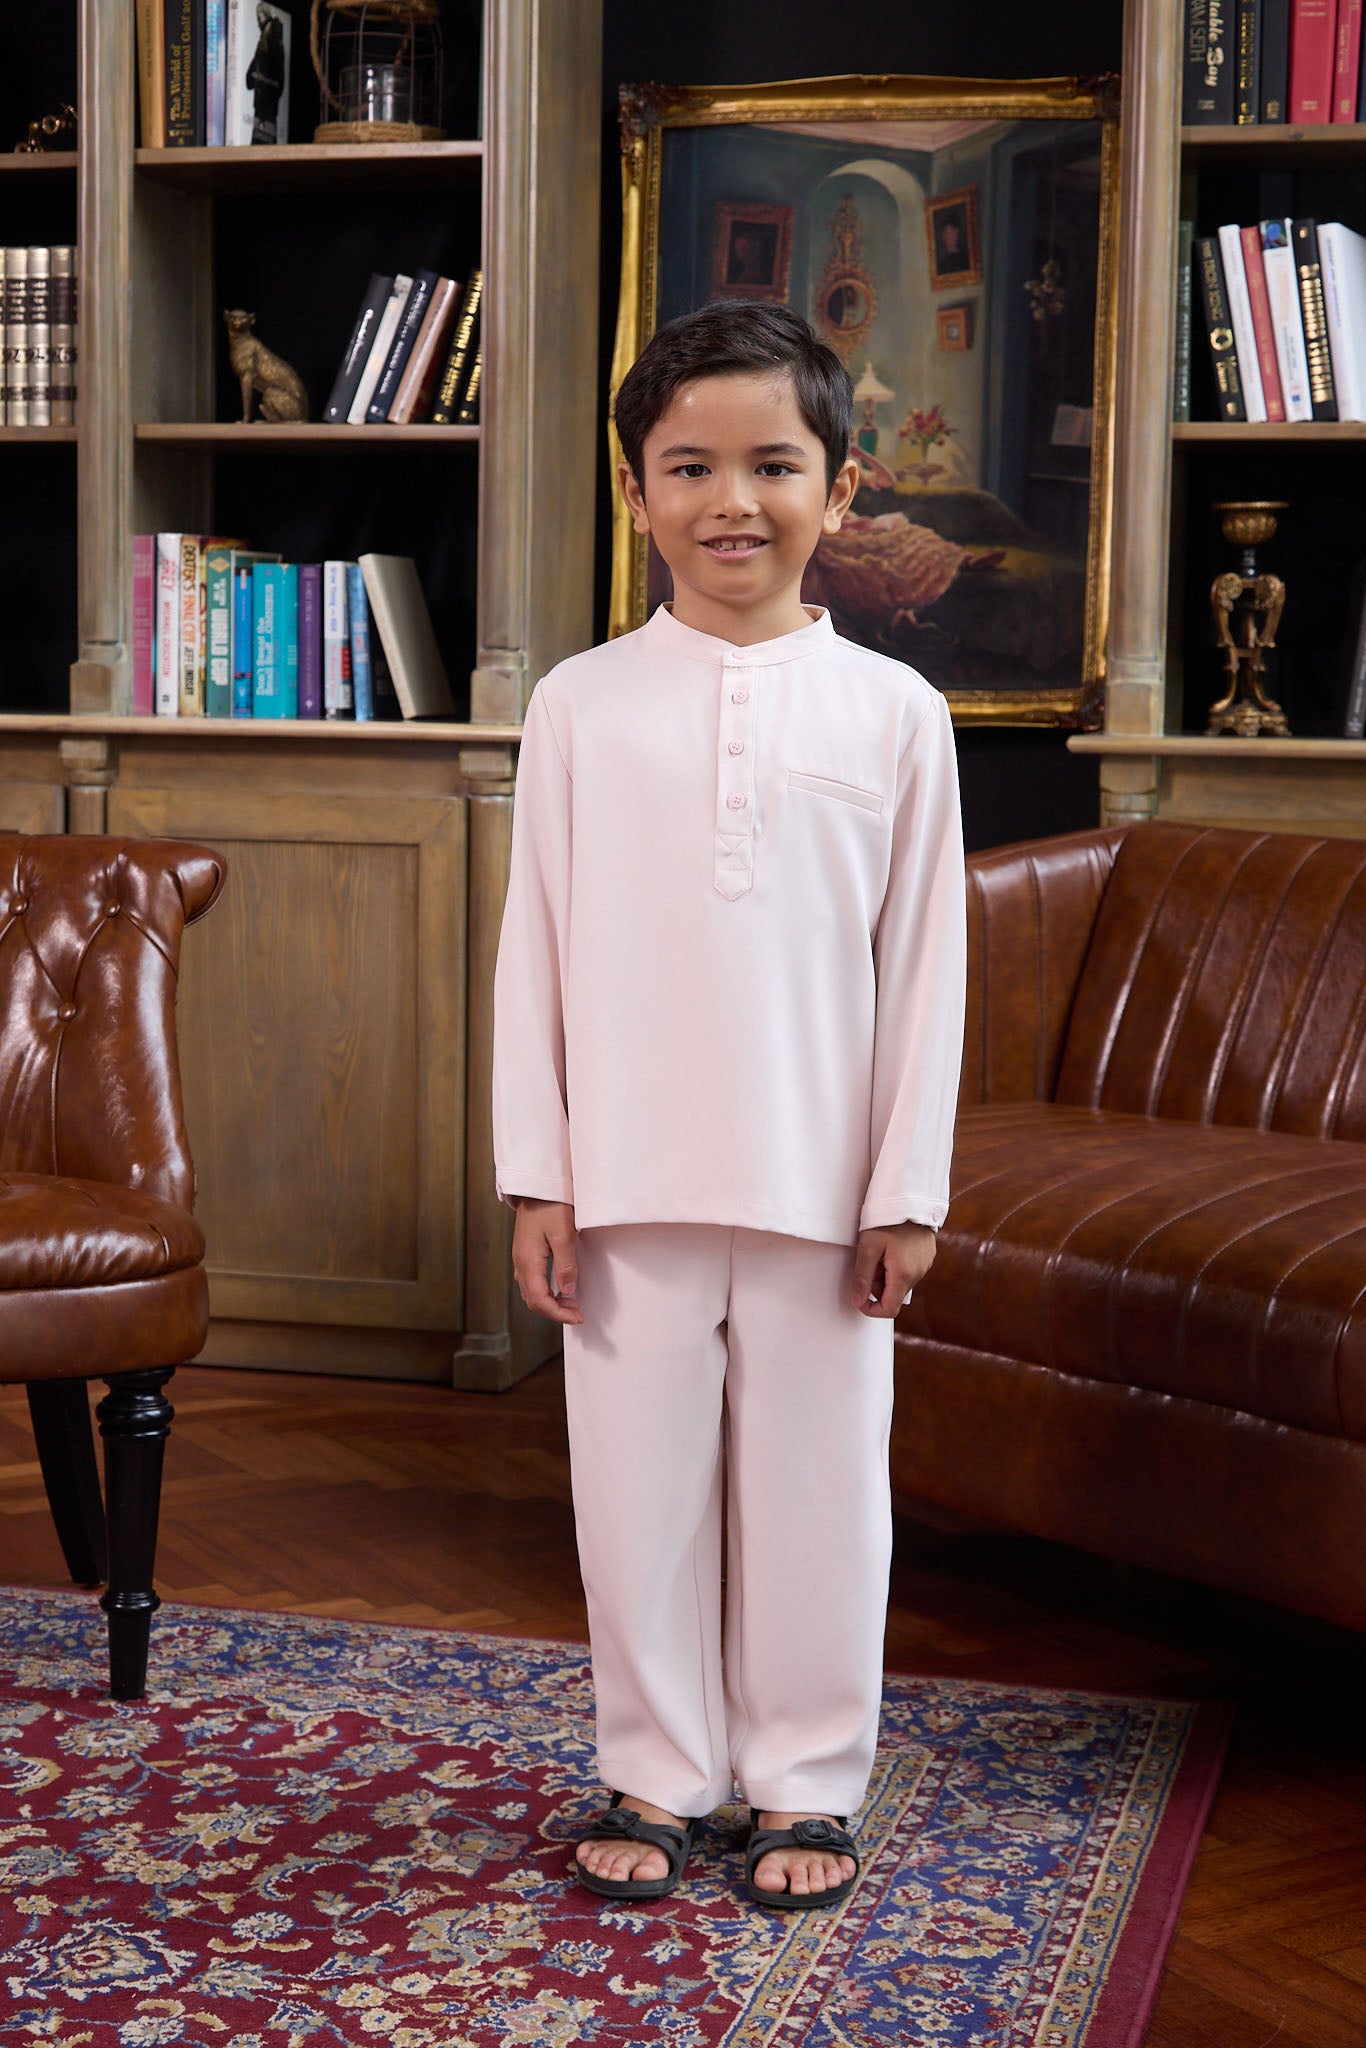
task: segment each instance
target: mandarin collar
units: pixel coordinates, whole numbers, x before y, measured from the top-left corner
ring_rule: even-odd
[[[825,651],[835,636],[829,608],[803,607],[815,615],[807,626],[760,643],[738,645],[718,636],[706,634],[679,621],[662,601],[647,621],[644,630],[651,641],[669,653],[715,665],[734,667],[771,666]]]

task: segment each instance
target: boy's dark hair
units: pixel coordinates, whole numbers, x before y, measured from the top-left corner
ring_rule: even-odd
[[[853,423],[853,385],[837,353],[818,339],[808,322],[787,305],[769,301],[729,299],[711,302],[657,330],[623,380],[616,397],[614,417],[626,462],[643,490],[643,444],[682,386],[699,378],[728,374],[789,370],[802,418],[825,446],[827,493],[849,455]]]

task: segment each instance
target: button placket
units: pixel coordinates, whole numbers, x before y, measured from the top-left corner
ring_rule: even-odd
[[[720,678],[714,862],[714,887],[731,900],[753,887],[754,751],[755,706],[751,675],[744,665],[727,657]]]

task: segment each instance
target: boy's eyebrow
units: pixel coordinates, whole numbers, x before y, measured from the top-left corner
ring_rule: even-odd
[[[750,452],[757,456],[770,456],[783,455],[800,457],[805,455],[807,451],[797,444],[781,442],[756,445]],[[660,452],[659,460],[666,460],[681,457],[698,457],[709,456],[713,451],[707,448],[688,444],[676,444]]]

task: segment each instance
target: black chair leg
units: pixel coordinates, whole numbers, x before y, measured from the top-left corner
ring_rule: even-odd
[[[174,1410],[160,1390],[173,1375],[174,1366],[126,1373],[105,1381],[110,1391],[96,1410],[104,1440],[109,1566],[108,1590],[100,1601],[109,1618],[111,1696],[118,1701],[141,1698],[145,1692],[151,1614],[161,1604],[152,1586],[164,1448]]]
[[[105,1515],[94,1448],[87,1384],[83,1379],[30,1381],[26,1389],[38,1456],[50,1509],[70,1576],[77,1585],[95,1586],[106,1578]]]

